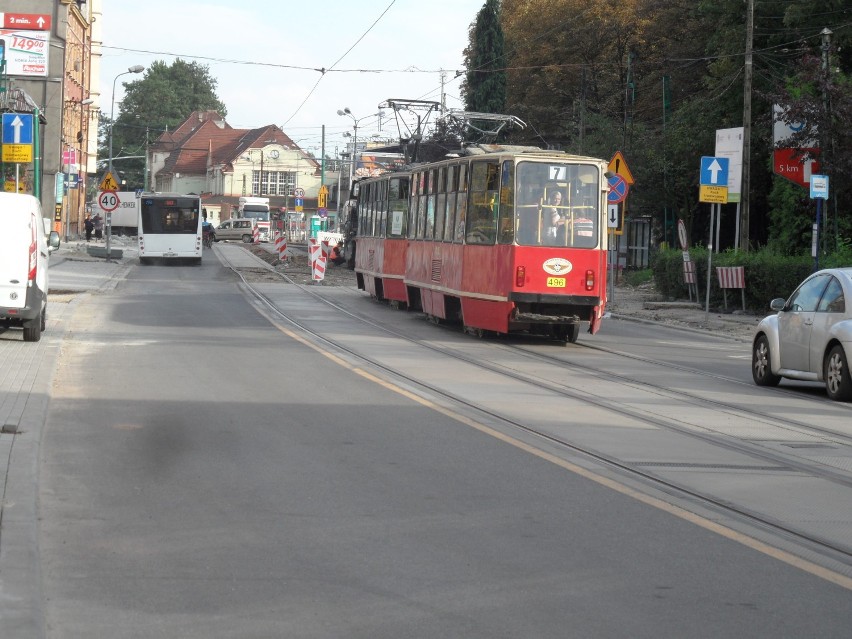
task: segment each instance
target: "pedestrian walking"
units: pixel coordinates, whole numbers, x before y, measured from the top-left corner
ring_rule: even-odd
[[[93,229],[94,231],[94,222],[93,222],[90,214],[87,215],[84,222],[86,242],[91,240]]]
[[[95,217],[93,218],[94,232],[95,238],[100,241],[103,237],[103,219],[99,213],[96,213]]]

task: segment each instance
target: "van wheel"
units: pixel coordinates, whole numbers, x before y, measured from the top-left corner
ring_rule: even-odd
[[[23,333],[24,342],[38,342],[41,337],[43,321],[44,321],[44,310],[40,317],[34,319],[24,324]]]
[[[242,236],[242,241],[245,243],[252,243],[253,241],[253,236],[251,235],[246,234]]]

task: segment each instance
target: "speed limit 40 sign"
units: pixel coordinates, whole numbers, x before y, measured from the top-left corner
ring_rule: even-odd
[[[106,212],[111,212],[117,209],[120,203],[120,199],[115,191],[103,191],[99,193],[97,200],[100,207]]]

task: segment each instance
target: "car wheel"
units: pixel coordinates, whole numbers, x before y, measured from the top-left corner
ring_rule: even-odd
[[[242,239],[243,243],[252,243],[253,241],[253,236],[251,235],[246,234],[242,236]]]
[[[24,324],[23,331],[23,337],[25,342],[37,342],[41,339],[42,327],[42,320],[40,316]]]
[[[828,396],[833,400],[838,401],[848,401],[852,400],[852,377],[848,366],[848,362],[843,349],[841,345],[835,345],[831,350],[825,362],[824,369],[824,376]]]
[[[772,373],[770,362],[770,351],[768,339],[765,335],[761,335],[754,341],[752,356],[752,373],[755,384],[762,386],[777,386],[782,378]]]

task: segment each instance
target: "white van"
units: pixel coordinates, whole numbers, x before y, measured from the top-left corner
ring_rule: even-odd
[[[22,326],[24,342],[38,342],[46,324],[46,315],[48,288],[48,270],[49,252],[59,246],[59,234],[54,231],[46,232],[48,221],[43,219],[39,199],[27,194],[0,192],[0,327]]]

